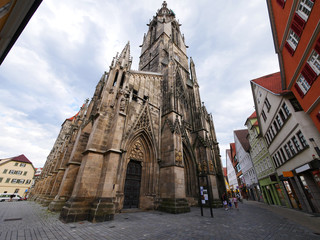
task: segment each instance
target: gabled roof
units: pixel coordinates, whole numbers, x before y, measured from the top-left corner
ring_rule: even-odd
[[[232,159],[231,154],[231,150],[229,149],[227,149],[226,152],[230,160]]]
[[[251,82],[252,82],[267,90],[275,95],[281,95],[291,92],[288,90],[282,90],[281,77],[280,71],[275,73],[271,74],[255,79],[251,80]]]
[[[235,143],[230,143],[230,147],[232,155],[231,161],[232,160],[233,160],[236,154],[236,152]]]
[[[234,132],[243,148],[246,152],[248,152],[250,148],[250,146],[249,142],[247,138],[248,133],[248,129],[244,129],[240,130],[235,130]]]
[[[225,177],[227,177],[227,168],[225,167],[223,167],[223,172]]]
[[[5,162],[14,161],[25,163],[29,163],[32,164],[32,162],[28,159],[26,158],[24,154],[22,154],[11,158],[1,159],[0,160],[0,164]]]
[[[252,119],[257,118],[256,111],[254,111],[249,117],[248,119]]]
[[[12,158],[13,161],[23,162],[24,163],[28,163],[33,164],[29,161],[30,160],[26,158],[24,154],[22,154],[18,156]]]

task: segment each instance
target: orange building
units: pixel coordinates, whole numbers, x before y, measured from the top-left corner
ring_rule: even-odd
[[[310,0],[294,0],[290,1],[282,0],[267,0],[267,3],[276,52],[278,54],[283,91],[287,89],[292,91],[303,109],[311,118],[320,133],[320,79],[319,81],[320,68],[320,1]]]

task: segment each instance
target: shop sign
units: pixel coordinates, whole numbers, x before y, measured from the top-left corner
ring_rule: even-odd
[[[306,164],[300,167],[295,169],[296,173],[299,173],[310,169],[310,168],[309,164]]]
[[[283,177],[293,177],[293,175],[292,171],[283,171]]]

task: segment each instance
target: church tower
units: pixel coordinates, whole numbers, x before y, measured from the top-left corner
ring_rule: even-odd
[[[176,20],[174,12],[167,7],[165,0],[162,5],[148,25],[148,30],[143,39],[138,72],[131,69],[130,43],[128,42],[120,54],[115,56],[108,71],[104,73],[98,83],[94,94],[89,104],[87,104],[68,133],[71,137],[67,144],[60,145],[67,147],[54,148],[46,164],[65,167],[58,174],[54,172],[54,168],[45,167],[46,173],[38,183],[42,185],[33,192],[33,198],[42,203],[48,204],[51,211],[61,211],[60,218],[66,222],[78,221],[87,219],[91,221],[103,221],[113,219],[114,215],[128,208],[155,209],[172,213],[181,213],[190,211],[190,207],[199,204],[200,186],[207,189],[213,205],[220,205],[220,196],[225,189],[220,156],[212,116],[208,113],[200,98],[199,86],[193,60],[188,58],[184,38],[180,30],[181,24]],[[55,154],[57,150],[65,155]]]

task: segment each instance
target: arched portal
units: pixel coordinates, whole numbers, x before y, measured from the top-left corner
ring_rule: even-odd
[[[197,172],[196,165],[193,160],[191,152],[187,148],[184,144],[183,146],[183,155],[184,165],[185,179],[185,183],[186,195],[190,204],[197,204],[198,196],[198,189]]]
[[[141,183],[141,175],[142,169],[140,161],[130,160],[127,167],[125,184],[124,189],[124,201],[123,208],[138,208],[139,206],[140,187]]]
[[[142,130],[135,134],[131,141],[128,142],[127,153],[125,159],[126,166],[123,170],[122,186],[123,192],[123,201],[121,205],[126,208],[154,209],[154,206],[157,193],[157,187],[159,175],[159,166],[156,160],[156,151],[149,135],[147,132]]]

